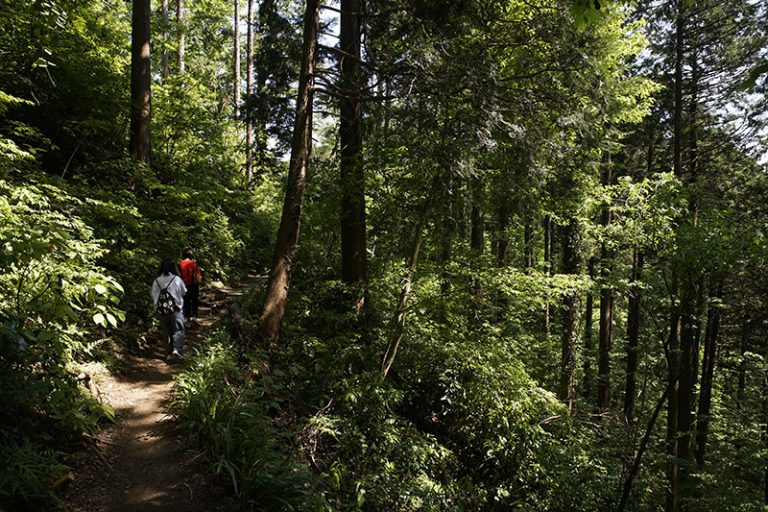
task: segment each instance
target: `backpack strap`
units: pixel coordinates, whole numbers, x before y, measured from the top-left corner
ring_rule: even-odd
[[[172,278],[165,287],[160,290],[162,291],[166,291],[173,282],[177,276],[174,275]],[[159,289],[160,288],[159,281],[159,277],[156,281],[158,285]]]

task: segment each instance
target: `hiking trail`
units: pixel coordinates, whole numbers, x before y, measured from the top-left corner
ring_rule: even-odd
[[[229,511],[238,509],[238,502],[221,484],[214,482],[200,452],[187,449],[180,433],[175,431],[167,410],[174,374],[182,370],[186,363],[167,363],[160,342],[156,340],[151,345],[143,347],[139,353],[125,353],[120,360],[125,371],[119,374],[102,373],[92,377],[100,399],[114,407],[116,422],[107,426],[95,437],[95,445],[73,454],[71,461],[73,479],[63,498],[72,512],[151,511],[178,512]],[[216,283],[201,290],[199,324],[190,326],[185,343],[185,355],[189,357],[214,324],[227,312],[227,305],[259,281],[259,277],[250,277],[232,288]]]

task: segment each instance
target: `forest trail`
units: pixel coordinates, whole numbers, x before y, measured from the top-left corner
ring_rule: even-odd
[[[100,398],[114,408],[117,421],[100,432],[95,446],[73,455],[74,479],[64,497],[71,511],[78,512],[145,511],[184,512],[237,510],[237,503],[222,486],[212,481],[200,454],[185,448],[184,442],[174,430],[167,412],[168,399],[173,385],[173,376],[183,368],[183,363],[166,364],[163,350],[155,339],[152,345],[143,347],[138,353],[125,355],[122,359],[124,371],[117,375],[99,375],[93,378]],[[227,310],[227,304],[243,294],[246,289],[258,282],[260,278],[251,277],[232,288],[215,283],[202,291],[199,322],[188,330],[185,352],[187,357]]]

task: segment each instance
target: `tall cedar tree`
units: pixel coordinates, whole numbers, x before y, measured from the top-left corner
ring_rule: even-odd
[[[360,68],[361,6],[360,0],[341,0],[340,29],[340,89],[342,93],[340,104],[340,172],[342,196],[341,201],[341,241],[342,279],[347,283],[359,286],[355,309],[360,312],[364,310],[367,282],[366,224],[365,203],[365,180],[362,158],[363,136],[361,95],[362,89]]]
[[[186,40],[186,15],[185,11],[184,0],[177,0],[177,6],[176,19],[179,36],[178,41],[178,71],[181,76],[185,73],[185,62]]]
[[[150,165],[150,130],[151,108],[151,72],[150,49],[150,19],[151,13],[150,0],[133,0],[132,11],[131,69],[131,90],[129,151],[132,158],[142,163]]]
[[[613,289],[605,282],[610,276],[612,261],[612,253],[603,241],[601,246],[600,257],[600,276],[602,280],[600,294],[600,313],[598,343],[598,377],[597,400],[597,410],[604,413],[610,406],[610,356],[612,341]],[[612,181],[612,164],[609,159],[603,164],[602,185],[606,187],[610,186]],[[601,224],[605,229],[610,225],[612,218],[610,205],[605,205],[602,210],[601,217]]]
[[[169,23],[169,4],[168,0],[162,0],[161,12],[163,28],[163,32],[162,36],[163,40],[163,48],[161,56],[161,77],[163,82],[167,79],[170,74],[168,44],[170,35],[168,31]]]
[[[246,49],[246,94],[249,101],[251,100],[254,93],[254,18],[255,0],[247,0],[247,26]],[[254,133],[252,108],[248,108],[246,115],[246,177],[249,184],[252,180],[254,171],[254,156],[253,152],[254,140]]]
[[[567,406],[569,412],[573,412],[575,404],[575,379],[576,347],[578,336],[578,323],[579,298],[575,291],[564,294],[562,301],[563,309],[560,369],[558,396]],[[572,219],[562,232],[562,274],[577,275],[579,262],[578,245],[578,222]]]
[[[291,275],[299,239],[301,214],[306,178],[312,146],[312,117],[319,17],[319,0],[307,0],[304,21],[303,50],[290,161],[280,225],[278,230],[264,304],[259,320],[260,335],[267,341],[274,342],[278,340],[280,328],[284,317]]]
[[[667,491],[666,512],[678,512],[680,505],[680,468],[678,460],[679,433],[680,375],[680,337],[681,307],[673,302],[670,315],[670,331],[667,345],[668,363],[668,376],[670,388],[667,417],[667,437],[669,460],[668,474],[669,484]],[[684,7],[685,0],[678,0],[675,24],[675,60],[674,83],[673,124],[673,172],[679,179],[683,172],[682,148],[683,126],[683,74],[685,18]],[[673,271],[672,291],[680,296],[681,292],[680,279],[676,271]]]
[[[241,69],[240,34],[240,5],[239,0],[234,0],[233,13],[233,94],[233,113],[235,118],[239,118],[239,113],[241,97],[240,91]]]

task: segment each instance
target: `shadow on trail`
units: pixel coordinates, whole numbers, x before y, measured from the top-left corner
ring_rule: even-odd
[[[124,372],[110,379],[102,394],[116,412],[116,423],[104,429],[97,438],[97,445],[74,456],[76,478],[68,493],[70,510],[86,512],[117,511],[211,512],[238,510],[237,503],[222,486],[212,482],[200,454],[185,448],[183,441],[179,439],[167,410],[174,374],[184,367],[184,363],[166,363],[164,347],[157,340],[133,354],[126,354],[123,359]],[[247,287],[258,283],[259,278],[253,276],[236,288],[218,286],[204,295],[200,310],[201,323],[188,331],[187,354],[191,354],[194,347],[227,310],[227,302],[242,295]]]

